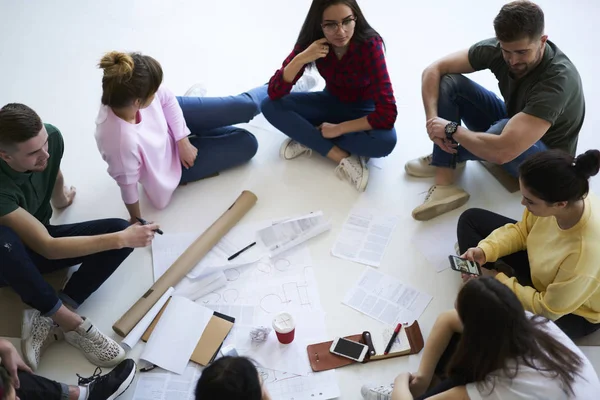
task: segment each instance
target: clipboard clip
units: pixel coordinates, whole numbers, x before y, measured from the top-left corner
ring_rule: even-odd
[[[362,334],[362,338],[365,345],[367,345],[369,349],[367,353],[368,355],[363,362],[364,363],[369,361],[370,357],[375,356],[376,354],[376,350],[373,343],[371,333],[368,331],[364,331]]]

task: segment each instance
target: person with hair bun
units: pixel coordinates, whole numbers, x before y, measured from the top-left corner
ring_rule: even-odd
[[[236,96],[213,98],[203,98],[201,85],[194,85],[184,97],[177,97],[163,85],[163,71],[158,61],[148,55],[112,51],[104,55],[98,65],[103,70],[101,107],[96,122],[97,127],[95,136],[98,148],[104,160],[108,165],[108,173],[118,184],[132,223],[141,216],[137,183],[141,183],[151,203],[160,210],[167,206],[177,186],[204,178],[248,161],[255,155],[258,145],[256,138],[246,130],[232,125],[249,121],[260,113],[260,104],[267,96],[267,86],[263,85]]]
[[[519,298],[526,310],[553,320],[572,339],[580,338],[600,329],[600,204],[596,196],[589,194],[589,179],[598,173],[600,168],[600,150],[589,150],[576,157],[560,150],[549,150],[529,156],[519,168],[522,203],[526,208],[521,221],[517,222],[509,218],[481,209],[469,209],[460,216],[457,230],[459,247],[463,258],[475,261],[481,265],[483,275],[495,276],[498,280],[508,286]],[[463,276],[465,280],[471,277]]]

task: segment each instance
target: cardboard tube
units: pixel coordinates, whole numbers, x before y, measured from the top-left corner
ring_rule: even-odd
[[[257,200],[256,195],[249,191],[243,191],[231,207],[189,246],[185,251],[172,265],[151,287],[113,326],[113,330],[122,337],[126,337],[135,326],[170,287],[174,286],[185,277],[230,229],[239,222],[242,217],[253,207]]]

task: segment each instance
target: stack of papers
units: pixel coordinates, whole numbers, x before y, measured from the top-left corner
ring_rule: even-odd
[[[325,220],[323,214],[320,210],[319,212],[312,213],[299,217],[287,219],[275,222],[270,226],[258,231],[258,236],[261,242],[267,250],[270,257],[274,257],[326,231],[331,229],[331,223]]]

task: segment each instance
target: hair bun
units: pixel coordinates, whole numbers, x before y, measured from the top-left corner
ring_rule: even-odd
[[[574,163],[574,167],[577,172],[582,175],[587,179],[599,173],[600,167],[600,150],[589,150],[584,153],[576,157]]]
[[[121,52],[114,51],[106,53],[99,62],[99,67],[104,70],[104,78],[114,78],[121,82],[129,80],[132,76],[134,69],[134,60],[129,54]]]

